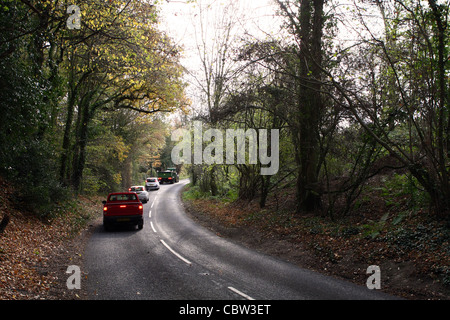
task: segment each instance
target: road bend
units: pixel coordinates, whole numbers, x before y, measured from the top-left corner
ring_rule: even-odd
[[[171,185],[161,185],[159,191],[150,191],[150,201],[144,205],[144,229],[138,230],[134,227],[121,227],[105,232],[100,224],[96,228],[86,247],[84,265],[87,276],[85,280],[89,299],[116,300],[238,300],[324,300],[353,300],[392,299],[395,298],[376,290],[370,290],[364,285],[359,286],[339,279],[301,268],[285,261],[254,251],[232,241],[220,237],[192,221],[185,213],[180,197],[181,190],[188,181],[184,180]]]

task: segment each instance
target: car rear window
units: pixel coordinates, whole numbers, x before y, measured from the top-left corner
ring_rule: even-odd
[[[109,199],[109,201],[133,201],[137,200],[136,195],[137,194],[120,194],[116,195],[111,195]]]
[[[147,179],[147,182],[156,182],[156,179],[154,178],[151,178]]]

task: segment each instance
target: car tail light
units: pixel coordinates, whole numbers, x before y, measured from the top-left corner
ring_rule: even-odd
[[[105,212],[108,210],[107,206],[104,206],[103,209],[104,213]]]
[[[172,180],[172,177],[167,178],[170,180]]]
[[[143,205],[139,205],[139,209],[142,210],[143,209]]]

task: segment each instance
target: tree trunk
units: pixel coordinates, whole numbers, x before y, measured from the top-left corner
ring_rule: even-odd
[[[67,115],[64,132],[63,140],[61,157],[60,164],[60,182],[64,185],[68,185],[68,172],[69,163],[68,163],[70,152],[69,150],[70,146],[70,138],[72,126],[74,110],[74,102],[73,93],[69,93],[69,97],[67,107]]]
[[[260,175],[261,184],[261,188],[260,203],[259,202],[260,208],[264,208],[266,204],[267,198],[269,193],[270,181],[271,176],[269,175],[266,176]]]
[[[74,190],[77,193],[81,191],[80,188],[86,157],[86,150],[88,135],[88,124],[91,118],[91,114],[89,104],[85,103],[80,106],[80,114],[78,126],[74,157],[71,183]]]
[[[318,177],[319,147],[318,136],[320,115],[322,108],[322,100],[320,92],[321,86],[322,39],[323,17],[323,8],[324,0],[305,0],[301,2],[300,13],[300,27],[299,36],[301,40],[299,55],[300,74],[299,81],[298,106],[299,110],[298,117],[300,129],[299,143],[300,163],[299,173],[297,183],[297,196],[298,204],[297,211],[314,211],[321,207],[321,196],[315,189]]]
[[[217,184],[216,179],[216,173],[215,175],[216,166],[214,165],[212,165],[212,167],[210,171],[209,170],[210,180],[209,178],[211,194],[213,196],[217,196],[218,192]]]
[[[442,189],[439,193],[441,199],[437,199],[440,207],[446,208],[442,210],[450,210],[449,205],[450,207],[450,187],[449,178],[446,165],[449,157],[450,141],[449,133],[450,123],[450,112],[448,109],[448,104],[447,83],[446,76],[447,72],[446,67],[447,55],[446,44],[448,40],[446,36],[447,26],[446,18],[443,14],[440,7],[435,0],[428,0],[429,4],[432,9],[436,24],[438,43],[438,82],[439,90],[438,103],[439,109],[437,113],[437,121],[438,125],[437,132],[437,141],[440,177],[440,184]]]
[[[9,215],[5,213],[5,214],[2,219],[0,223],[0,234],[2,234],[6,228],[10,220],[10,216]]]

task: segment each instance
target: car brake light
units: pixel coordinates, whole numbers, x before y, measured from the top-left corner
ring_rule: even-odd
[[[167,178],[170,180],[173,178],[171,177]]]
[[[141,205],[139,205],[139,209],[143,209],[143,206]]]
[[[103,207],[103,211],[107,211],[108,208],[105,206]]]
[[[120,208],[126,208],[126,205],[120,205]]]
[[[131,191],[131,188],[129,188],[129,191]]]

